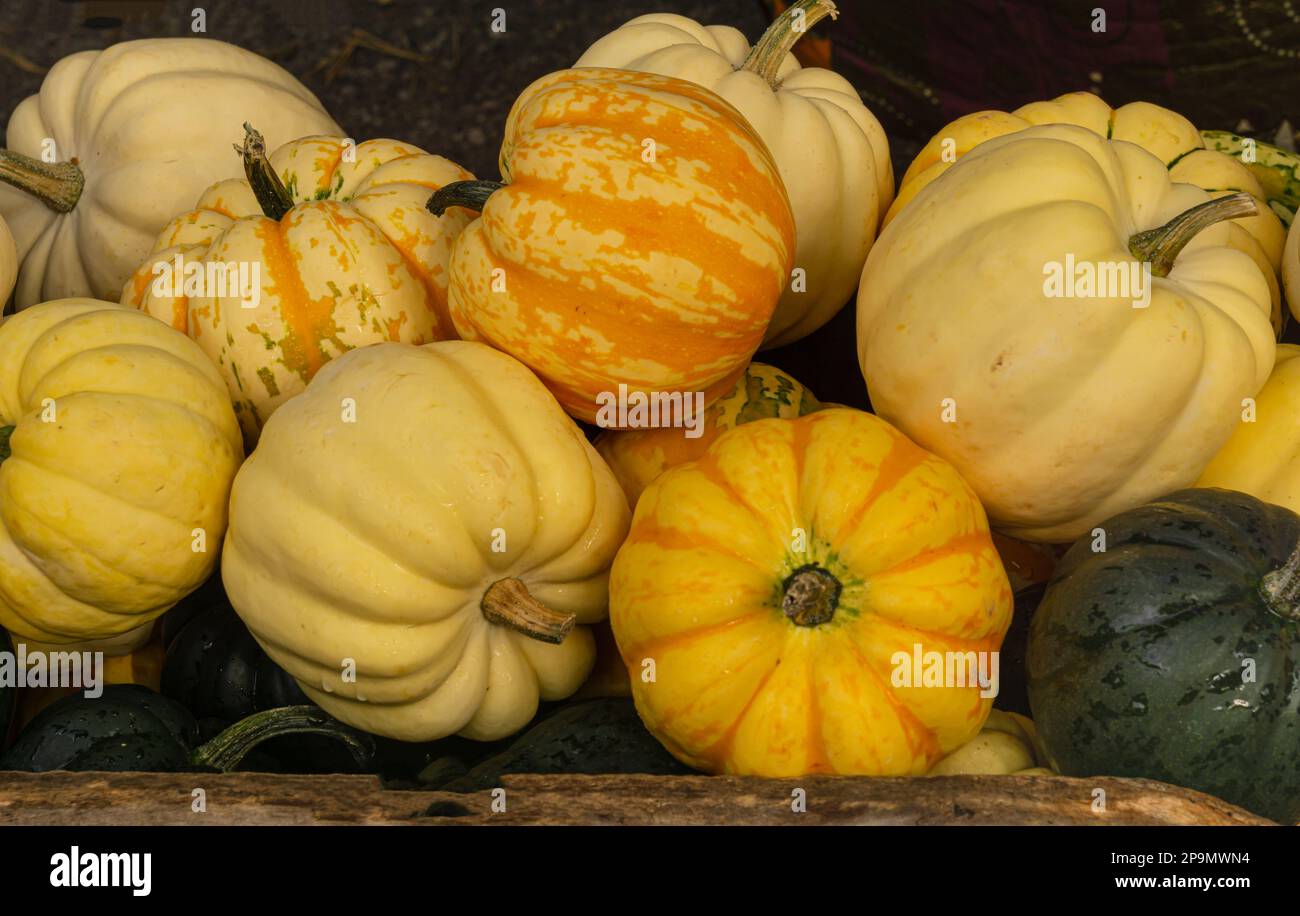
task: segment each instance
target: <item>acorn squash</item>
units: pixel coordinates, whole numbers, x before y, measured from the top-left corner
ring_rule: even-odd
[[[1030,702],[1040,738],[1053,767],[1065,775],[1147,777],[1206,792],[1270,818],[1293,824],[1300,818],[1300,552],[1300,515],[1241,493],[1215,489],[1188,489],[1105,520],[1099,534],[1082,537],[1064,556],[1031,625],[1027,657]]]

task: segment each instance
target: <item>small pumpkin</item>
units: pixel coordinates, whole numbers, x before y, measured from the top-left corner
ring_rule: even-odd
[[[352,351],[323,367],[306,391],[277,410],[234,483],[223,563],[223,583],[234,607],[270,658],[295,677],[306,695],[341,720],[370,732],[406,741],[427,741],[455,733],[484,742],[508,736],[529,723],[541,699],[562,699],[577,691],[593,667],[595,648],[587,626],[606,616],[608,567],[627,529],[628,508],[616,481],[585,437],[536,377],[516,360],[481,343],[450,341],[420,347],[387,343]]]
[[[931,776],[960,775],[1052,775],[1038,741],[1034,722],[1023,715],[992,708],[983,729],[977,736],[938,762],[926,775]]]
[[[771,151],[788,192],[798,232],[794,266],[803,271],[803,283],[791,283],[782,296],[766,333],[763,348],[781,346],[801,339],[827,322],[852,296],[880,220],[893,197],[893,172],[885,133],[852,84],[830,69],[802,67],[789,51],[819,20],[838,14],[831,0],[800,0],[784,10],[752,48],[739,29],[718,25],[706,26],[677,14],[654,13],[637,17],[595,42],[577,61],[575,67],[611,67],[676,77],[703,85],[734,105],[747,119]]]
[[[595,441],[596,447],[615,475],[633,508],[646,486],[668,468],[701,457],[712,442],[729,429],[752,420],[774,417],[797,417],[819,409],[821,405],[812,393],[794,378],[771,366],[752,361],[730,391],[707,408],[699,424],[700,435],[691,438],[682,428],[666,427],[603,431]]]
[[[17,239],[21,267],[16,300],[20,310],[46,300],[87,296],[115,300],[167,221],[190,205],[210,184],[238,174],[238,163],[229,153],[246,119],[267,125],[274,145],[303,135],[343,133],[308,89],[281,67],[256,54],[225,42],[190,37],[135,40],[69,55],[51,67],[38,93],[20,103],[9,118],[5,149],[0,151],[0,183],[0,211]]]
[[[163,664],[163,648],[151,632],[148,639],[141,645],[121,654],[105,653],[102,671],[102,683],[106,685],[121,684],[137,684],[155,691],[159,691]],[[45,709],[65,696],[82,693],[83,686],[64,686],[26,687],[21,691],[17,705],[17,719],[20,728],[24,727]],[[58,652],[64,648],[27,642],[28,655],[37,651]]]
[[[241,721],[205,743],[200,743],[198,723],[185,707],[138,684],[108,685],[98,698],[76,694],[62,698],[35,717],[0,760],[0,770],[43,772],[54,770],[171,772],[195,770],[233,771],[255,747],[268,739],[291,734],[323,734],[341,742],[364,768],[374,751],[369,738],[341,725],[312,705],[264,711]]]
[[[702,392],[707,405],[731,389],[763,338],[794,263],[795,222],[779,171],[764,143],[737,110],[709,90],[682,80],[627,71],[590,68],[561,71],[534,81],[513,104],[499,160],[503,182],[452,183],[428,201],[434,214],[457,205],[483,213],[457,239],[452,260],[449,306],[458,335],[507,351],[537,373],[571,416],[596,423],[601,400],[627,386],[628,399],[678,392]]]
[[[1148,777],[1206,792],[1276,820],[1293,823],[1300,817],[1300,635],[1300,517],[1291,511],[1227,489],[1188,489],[1103,521],[1104,550],[1095,550],[1096,537],[1080,538],[1064,557],[1031,624],[1027,661],[1030,700],[1039,734],[1053,767],[1064,774]]]
[[[143,314],[109,303],[70,298],[26,310],[0,323],[0,623],[15,637],[43,643],[134,641],[133,632],[147,637],[151,621],[203,582],[213,570],[226,525],[226,503],[232,479],[243,455],[238,426],[221,377],[192,340]]]
[[[1300,430],[1295,419],[1300,409],[1300,346],[1279,343],[1274,368],[1266,384],[1249,404],[1242,406],[1241,421],[1229,440],[1210,462],[1195,484],[1200,487],[1231,489],[1246,493],[1268,502],[1300,512]]]
[[[649,730],[681,761],[707,772],[783,777],[805,774],[919,775],[979,733],[992,703],[976,685],[933,684],[911,677],[917,650],[926,665],[931,653],[996,653],[1011,617],[1012,596],[978,500],[950,465],[918,448],[887,423],[861,411],[833,407],[796,419],[768,419],[742,425],[721,436],[700,460],[674,467],[650,484],[637,504],[631,531],[614,564],[610,582],[610,619],[631,680],[638,711]]]
[[[455,163],[396,140],[372,140],[357,144],[335,137],[306,137],[281,146],[268,160],[261,134],[246,124],[245,179],[224,181],[206,190],[196,208],[177,217],[163,229],[148,256],[121,290],[122,302],[145,311],[193,337],[223,373],[248,443],[254,443],[269,414],[302,389],[323,364],[352,348],[385,341],[422,343],[454,336],[446,301],[451,241],[469,221],[469,214],[457,210],[436,218],[424,208],[430,193],[446,184],[473,177]],[[179,295],[163,279],[185,262],[258,267],[252,305],[242,295],[195,287],[209,295]]]
[[[1223,153],[1240,161],[1258,182],[1271,209],[1285,227],[1291,226],[1300,204],[1300,154],[1251,138],[1246,138],[1227,131],[1215,130],[1202,130],[1201,135],[1206,148]]]
[[[1266,271],[1233,244],[1225,221],[1253,211],[1258,203],[1247,193],[1215,199],[1191,184],[1173,183],[1163,162],[1131,143],[1104,139],[1092,130],[1066,124],[1045,124],[983,141],[921,190],[885,229],[868,258],[858,299],[858,354],[874,408],[923,446],[952,462],[980,496],[995,525],[1021,540],[1070,541],[1111,515],[1193,482],[1237,426],[1243,398],[1254,396],[1269,376],[1276,349]],[[1080,267],[1114,264],[1146,289],[1145,305],[1137,288],[1070,286]],[[1061,282],[1051,288],[1051,267]]]

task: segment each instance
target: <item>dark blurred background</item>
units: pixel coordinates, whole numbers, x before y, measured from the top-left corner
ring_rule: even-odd
[[[38,90],[45,68],[66,54],[134,38],[190,35],[193,9],[205,10],[207,37],[234,42],[275,60],[306,82],[353,138],[397,137],[454,159],[482,177],[495,177],[500,128],[517,93],[536,77],[570,65],[594,40],[636,15],[664,10],[739,28],[752,40],[760,34],[780,0],[217,0],[0,0],[0,112],[4,117],[24,97]],[[1300,0],[995,0],[880,2],[876,0],[837,0],[841,17],[818,26],[803,42],[804,61],[834,66],[853,82],[890,136],[896,171],[900,174],[920,145],[953,117],[978,109],[1007,108],[1079,88],[1097,91],[1114,106],[1140,98],[1177,109],[1202,128],[1229,128],[1292,147],[1291,124],[1300,123]],[[824,329],[802,343],[759,357],[791,371],[825,400],[864,406],[867,398],[856,369],[852,309],[846,309]],[[492,32],[493,9],[506,11],[506,32]],[[1105,10],[1105,29],[1097,30],[1098,10]]]

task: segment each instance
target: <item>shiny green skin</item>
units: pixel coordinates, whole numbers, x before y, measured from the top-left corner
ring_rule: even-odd
[[[1200,790],[1286,824],[1300,820],[1300,623],[1272,611],[1259,587],[1264,576],[1285,566],[1300,541],[1300,515],[1246,495],[1223,490],[1187,489],[1105,521],[1106,551],[1094,553],[1092,536],[1080,539],[1061,561],[1031,624],[1027,657],[1029,697],[1037,730],[1053,766],[1064,774],[1146,777]]]

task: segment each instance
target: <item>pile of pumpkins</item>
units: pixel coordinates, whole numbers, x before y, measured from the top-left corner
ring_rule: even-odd
[[[799,0],[752,47],[737,30],[664,14],[639,17],[598,41],[570,69],[538,78],[516,101],[503,128],[499,181],[480,180],[453,162],[397,139],[351,140],[297,79],[251,52],[202,38],[134,41],[64,59],[10,118],[0,174],[0,294],[17,308],[0,326],[0,626],[28,646],[130,653],[148,640],[156,620],[215,574],[258,646],[300,693],[299,726],[317,727],[312,705],[361,732],[401,741],[504,739],[598,676],[632,695],[643,724],[676,759],[700,771],[777,777],[1019,771],[1148,776],[1211,792],[1279,820],[1300,811],[1300,358],[1300,349],[1277,344],[1287,305],[1300,311],[1297,156],[1221,132],[1201,132],[1179,114],[1141,101],[1113,109],[1089,92],[961,118],[939,132],[895,184],[884,133],[849,82],[790,54],[800,35],[835,10],[830,0]],[[1025,665],[1034,720],[999,709],[980,684],[907,675],[913,653],[995,658],[1012,623],[1016,552],[1057,563],[1030,624]],[[859,362],[876,414],[821,403],[795,379],[752,358],[820,328],[856,291]],[[607,428],[588,436],[608,395],[702,397],[702,428]],[[1051,295],[1044,265],[1077,262],[1148,266],[1145,303],[1096,288]],[[247,268],[253,284],[214,283],[213,264]],[[599,645],[606,625],[617,643],[613,676]]]

